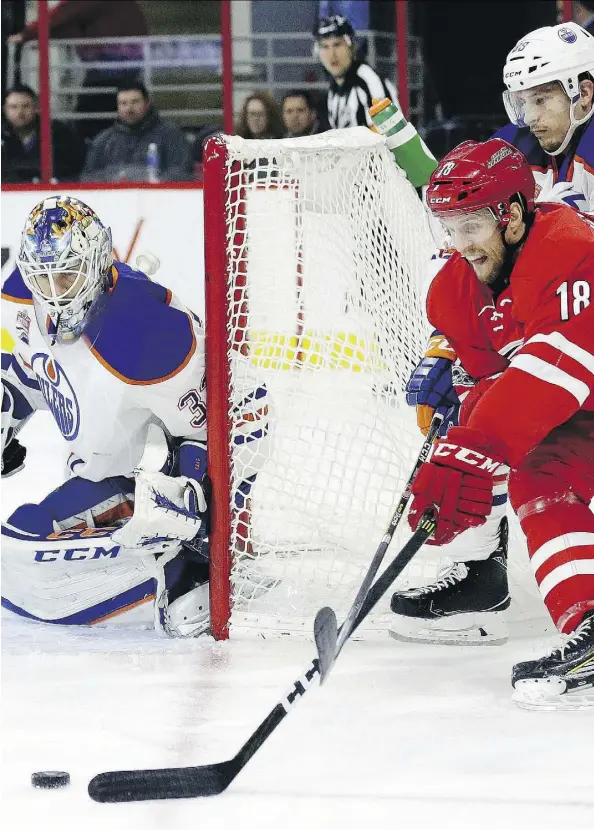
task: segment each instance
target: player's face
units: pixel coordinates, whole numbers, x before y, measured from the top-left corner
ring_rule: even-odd
[[[497,222],[490,210],[486,209],[477,212],[443,220],[443,224],[449,237],[450,243],[470,264],[480,282],[487,285],[493,282],[497,277],[505,259],[505,248],[502,235]]]
[[[554,152],[561,146],[570,127],[570,101],[562,87],[558,82],[553,82],[515,93],[511,97],[520,119],[530,130],[541,146],[547,152]]]
[[[146,115],[149,109],[150,103],[139,90],[126,90],[118,93],[117,98],[117,110],[120,121],[131,126],[140,122]]]
[[[43,296],[48,299],[53,299],[66,300],[74,298],[79,292],[86,279],[86,273],[81,273],[73,272],[58,272],[52,274],[52,279],[46,274],[35,275],[34,280],[38,289]]]
[[[6,118],[14,129],[20,129],[28,127],[32,125],[35,119],[37,112],[37,105],[30,95],[18,92],[13,92],[8,95],[4,105],[4,113]]]
[[[315,112],[309,108],[307,101],[301,96],[291,96],[286,98],[283,104],[283,119],[286,130],[295,135],[305,134],[312,126],[315,116]]]
[[[261,100],[253,99],[248,102],[246,112],[246,120],[248,128],[254,137],[258,138],[266,134],[268,127],[268,117],[266,109]]]
[[[318,47],[320,59],[325,69],[335,78],[341,78],[345,75],[351,64],[353,59],[352,47],[343,37],[330,37],[319,41]]]

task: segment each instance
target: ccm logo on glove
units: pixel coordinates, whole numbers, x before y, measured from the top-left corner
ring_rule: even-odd
[[[493,475],[497,474],[499,468],[503,466],[500,461],[491,458],[479,452],[454,444],[441,441],[435,445],[432,457],[438,463],[437,459],[452,457],[464,463],[485,471]]]
[[[494,478],[508,471],[507,465],[500,459],[489,456],[472,447],[482,438],[466,428],[454,427],[450,432],[454,433],[453,437],[464,443],[456,443],[442,439],[435,443],[432,457],[423,464],[410,488],[414,497],[409,514],[409,525],[415,530],[425,510],[431,507],[438,508],[438,523],[430,544],[447,544],[466,529],[483,525],[492,509]]]

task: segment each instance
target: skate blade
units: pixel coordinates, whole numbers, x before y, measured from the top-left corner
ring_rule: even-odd
[[[441,631],[430,634],[427,632],[418,636],[408,636],[394,630],[390,629],[388,633],[394,639],[402,642],[422,644],[448,645],[451,646],[497,646],[505,644],[508,640],[508,635],[490,635],[482,629],[476,632],[451,632]]]
[[[568,711],[594,708],[594,688],[584,696],[581,689],[570,690],[565,693],[565,683],[560,677],[559,682],[555,683],[550,681],[545,684],[528,680],[519,681],[512,694],[512,701],[520,708],[535,711],[546,711],[563,710]]]
[[[412,620],[407,624],[403,618],[398,618],[398,626],[394,625],[389,629],[389,633],[394,639],[406,642],[445,645],[496,646],[505,644],[508,639],[508,630],[504,619],[496,612],[490,614],[487,620],[472,614],[460,614],[453,617],[433,621],[429,624],[423,620]]]
[[[519,692],[516,690],[512,695],[512,701],[520,708],[533,711],[550,711],[559,710],[566,711],[594,709],[594,696],[589,696],[577,695],[573,693],[568,693],[555,697],[550,697],[535,694],[531,695],[524,692]]]

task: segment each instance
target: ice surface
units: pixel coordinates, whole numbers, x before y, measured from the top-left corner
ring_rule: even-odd
[[[298,638],[246,638],[218,644],[208,638],[173,642],[150,631],[50,628],[5,616],[2,621],[2,666],[3,828],[47,830],[186,830],[292,830],[296,828],[393,828],[546,830],[591,830],[594,826],[594,790],[591,767],[594,720],[589,712],[528,712],[515,708],[510,699],[509,672],[514,661],[538,655],[551,644],[538,636],[516,639],[501,648],[460,648],[399,644],[390,639],[347,643],[325,688],[311,690],[223,795],[210,799],[113,805],[92,803],[86,792],[88,780],[97,772],[114,769],[193,765],[230,758],[314,656],[314,645]],[[38,498],[61,481],[61,471],[48,463],[60,450],[41,414],[24,435],[31,456],[27,470],[3,483],[3,517],[22,501]],[[34,790],[29,783],[32,771],[60,768],[71,772],[71,787],[57,791]]]

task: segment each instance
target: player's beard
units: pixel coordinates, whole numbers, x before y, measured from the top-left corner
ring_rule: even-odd
[[[534,135],[540,145],[541,149],[548,153],[553,153],[558,150],[561,145],[563,138],[561,141],[545,133],[540,133],[536,132]]]
[[[509,285],[512,269],[518,253],[518,246],[506,244],[504,240],[504,252],[502,261],[500,265],[495,271],[491,279],[488,284],[489,288],[493,291],[494,298],[497,298]]]
[[[503,245],[502,249],[482,253],[487,259],[485,263],[475,262],[469,263],[473,269],[478,280],[484,285],[488,286],[497,296],[509,283],[509,279],[515,258],[516,246],[508,245],[502,238]]]

